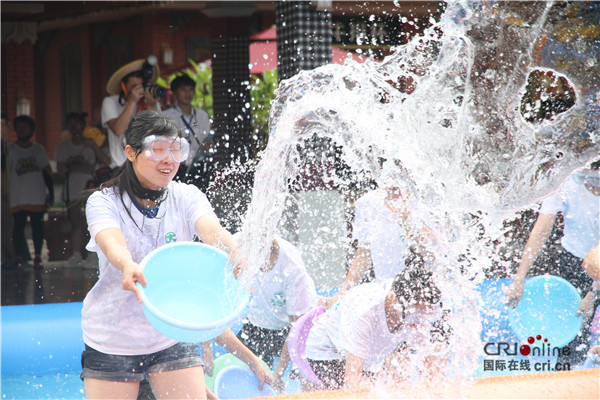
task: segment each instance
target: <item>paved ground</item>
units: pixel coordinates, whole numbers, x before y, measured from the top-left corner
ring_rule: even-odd
[[[1,270],[1,305],[13,305],[70,302],[80,302],[98,279],[98,269],[68,268],[65,261],[47,261],[47,251],[44,247],[43,256],[45,268],[41,270],[34,270],[32,264],[25,264],[22,270]]]

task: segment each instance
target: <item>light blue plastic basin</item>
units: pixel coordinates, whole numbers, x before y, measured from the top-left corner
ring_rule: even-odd
[[[581,298],[574,286],[562,278],[550,275],[543,275],[526,280],[524,287],[524,293],[523,297],[515,309],[509,309],[509,317],[510,325],[516,335],[521,341],[525,341],[530,337],[542,336],[553,347],[563,347],[573,340],[581,327],[582,317],[576,315]]]
[[[150,323],[160,332],[166,336],[182,342],[198,342],[210,340],[222,333],[240,317],[248,304],[249,296],[247,289],[236,280],[226,263],[228,256],[223,251],[204,244],[192,242],[180,242],[166,245],[156,249],[147,255],[141,263],[147,283],[146,289],[137,283],[141,293],[144,312]]]

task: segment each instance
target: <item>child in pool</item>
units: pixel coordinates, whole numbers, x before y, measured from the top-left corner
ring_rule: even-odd
[[[172,181],[180,163],[188,157],[189,143],[181,137],[177,124],[158,111],[143,111],[133,118],[125,133],[126,142],[125,151],[127,159],[114,178],[92,193],[87,200],[86,213],[91,239],[86,248],[99,254],[99,279],[84,299],[82,314],[82,326],[85,348],[82,354],[82,377],[86,396],[90,398],[136,398],[141,381],[148,378],[156,398],[207,398],[207,392],[204,380],[204,370],[197,343],[180,343],[159,333],[145,317],[136,283],[147,284],[139,262],[151,251],[169,241],[191,241],[196,233],[203,242],[220,248],[229,253],[232,261],[238,260],[236,239],[221,226],[204,193],[194,186]],[[261,385],[273,379],[257,358],[235,336],[231,330],[227,330],[214,340],[248,364],[257,377]],[[175,264],[164,268],[178,268]]]
[[[282,377],[289,363],[289,356],[287,346],[287,339],[291,324],[308,311],[315,307],[318,299],[313,281],[307,272],[300,252],[295,246],[280,237],[276,237],[272,242],[269,260],[260,269],[252,286],[252,297],[248,319],[237,336],[244,344],[271,367],[276,356],[280,357],[275,370],[275,385],[279,390],[283,389]]]
[[[414,258],[406,269],[396,276],[390,286],[389,281],[384,284],[377,282],[371,282],[354,287],[347,292],[324,314],[318,318],[308,336],[306,346],[306,355],[313,371],[323,383],[325,389],[355,389],[365,382],[365,376],[379,372],[387,356],[392,355],[401,344],[411,350],[432,345],[439,354],[445,354],[447,344],[444,339],[432,333],[440,329],[435,326],[443,322],[439,290],[432,281],[432,274],[422,258]],[[429,373],[445,364],[438,357],[426,356],[423,363],[424,371]]]

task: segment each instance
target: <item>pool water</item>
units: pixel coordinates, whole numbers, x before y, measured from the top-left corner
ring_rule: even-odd
[[[1,385],[2,399],[85,399],[83,381],[79,378],[81,370],[69,372],[36,376],[27,375],[1,376]]]

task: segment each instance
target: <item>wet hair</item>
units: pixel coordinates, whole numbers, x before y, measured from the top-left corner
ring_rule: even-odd
[[[36,128],[36,126],[35,122],[33,118],[27,115],[22,115],[15,117],[13,121],[13,126],[15,126],[16,128],[17,123],[25,123],[29,124],[31,131],[34,132]]]
[[[84,112],[70,112],[65,118],[65,123],[69,123],[71,121],[77,121],[82,122],[85,126],[86,122],[86,118],[88,114]]]
[[[150,135],[163,136],[181,135],[177,124],[161,112],[155,111],[147,110],[138,114],[133,118],[124,134],[126,141],[126,145],[130,145],[138,157],[141,152],[143,139]],[[127,159],[123,165],[116,171],[113,177],[98,188],[89,191],[83,195],[82,201],[86,200],[93,192],[115,186],[118,188],[119,195],[124,206],[123,196],[126,192],[132,199],[137,198],[146,199],[157,201],[163,198],[166,192],[166,187],[159,190],[153,190],[143,187],[136,176],[131,160]],[[131,215],[127,207],[125,207],[130,216]]]
[[[184,74],[177,77],[172,81],[170,85],[171,91],[175,92],[177,90],[181,87],[188,86],[194,88],[195,88],[196,84],[196,83],[192,78],[185,74]]]
[[[423,249],[418,249],[413,245],[409,250],[409,254],[406,259],[406,268],[397,275],[392,284],[392,290],[397,300],[402,304],[421,303],[419,304],[432,305],[439,304],[441,299],[441,293],[439,289],[433,281],[433,273],[430,265],[433,258],[431,254]]]

